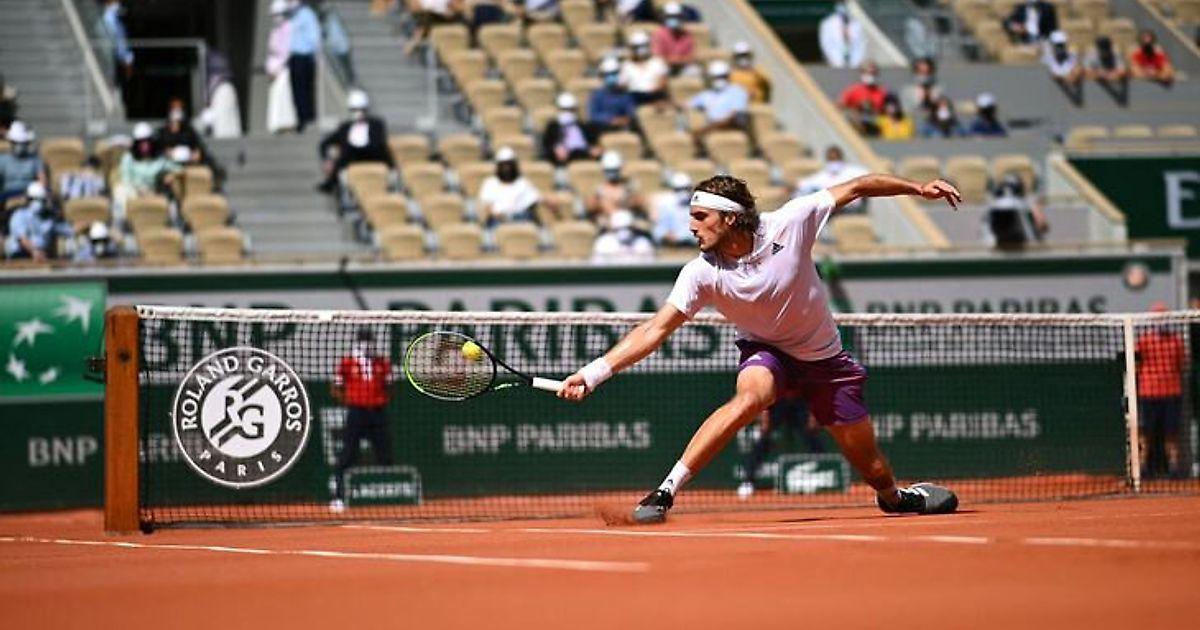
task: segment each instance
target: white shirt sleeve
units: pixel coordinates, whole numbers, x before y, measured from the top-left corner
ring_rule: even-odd
[[[836,205],[836,201],[828,189],[823,189],[816,192],[798,197],[791,200],[774,213],[780,220],[801,230],[805,243],[810,246],[831,215]]]
[[[667,303],[674,306],[689,319],[690,319],[708,303],[709,292],[706,287],[705,279],[707,264],[702,258],[697,258],[683,267],[670,294],[667,299]]]

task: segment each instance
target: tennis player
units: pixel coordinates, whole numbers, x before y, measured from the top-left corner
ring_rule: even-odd
[[[737,432],[778,399],[805,398],[818,422],[829,430],[849,462],[877,493],[877,505],[886,513],[946,513],[957,509],[957,497],[947,489],[927,483],[899,489],[889,464],[878,448],[863,396],[866,370],[843,349],[824,288],[810,255],[818,234],[834,212],[861,198],[913,195],[931,200],[944,199],[956,209],[961,193],[942,179],[921,184],[885,174],[869,174],[790,201],[776,211],[760,215],[745,181],[721,174],[701,182],[692,193],[690,228],[699,243],[700,255],[683,267],[665,305],[649,320],[637,326],[610,350],[565,380],[558,397],[581,401],[614,374],[638,362],[658,348],[669,335],[706,306],[712,306],[737,327],[740,355],[735,396],[705,419],[664,481],[634,508],[633,519],[640,523],[663,522],[680,488],[715,457]]]

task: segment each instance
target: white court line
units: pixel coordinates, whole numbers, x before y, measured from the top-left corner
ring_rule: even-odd
[[[738,538],[776,540],[798,540],[864,542],[879,542],[887,540],[888,537],[856,534],[784,534],[751,530],[713,532],[702,530],[668,531],[657,531],[610,529],[543,528],[523,528],[515,531],[527,533],[563,533],[608,536],[691,538]]]
[[[937,535],[912,536],[912,540],[954,544],[968,544],[985,545],[995,542],[993,538],[978,536]]]
[[[481,534],[490,533],[501,530],[494,529],[472,528],[448,527],[443,528],[431,527],[396,526],[382,525],[361,525],[347,524],[339,526],[342,528],[351,529],[403,532],[408,533],[448,533]]]
[[[1031,537],[1020,539],[1021,544],[1041,546],[1096,547],[1131,549],[1151,549],[1200,551],[1200,543],[1173,541],[1163,541],[1116,539],[1081,538],[1075,537]]]
[[[323,550],[283,550],[237,547],[181,544],[151,544],[132,542],[65,539],[49,539],[32,537],[0,536],[0,542],[17,543],[112,547],[131,549],[153,549],[284,556],[298,556],[358,560],[378,560],[409,563],[423,563],[514,568],[552,569],[591,572],[647,572],[650,564],[643,562],[623,562],[530,558],[485,557],[438,554],[409,554],[366,552],[350,552]]]

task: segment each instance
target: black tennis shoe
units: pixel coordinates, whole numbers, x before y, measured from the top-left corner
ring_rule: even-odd
[[[636,524],[648,524],[661,523],[665,521],[667,513],[673,505],[673,495],[665,490],[657,489],[645,497],[633,510],[633,519]]]
[[[888,513],[943,514],[954,512],[957,508],[958,504],[957,496],[949,489],[930,483],[919,483],[907,488],[899,488],[900,500],[896,505],[889,505],[881,501],[876,496],[876,503],[883,512]]]

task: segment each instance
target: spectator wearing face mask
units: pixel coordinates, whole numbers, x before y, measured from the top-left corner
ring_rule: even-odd
[[[587,211],[596,221],[601,228],[608,226],[611,218],[617,211],[623,210],[641,213],[644,208],[644,202],[640,194],[623,174],[623,161],[619,153],[608,151],[601,158],[604,180],[588,198],[585,205]]]
[[[269,132],[274,134],[297,129],[297,115],[293,98],[288,61],[290,56],[291,24],[288,18],[288,0],[273,0],[270,9],[272,24],[268,42],[265,69],[271,80],[268,96],[267,128]]]
[[[92,223],[85,234],[80,234],[76,239],[72,256],[73,262],[83,264],[93,264],[100,261],[113,259],[118,257],[119,253],[109,228],[105,223],[98,221]]]
[[[1028,0],[1013,7],[1012,11],[1004,22],[1004,26],[1010,37],[1015,43],[1030,43],[1045,39],[1058,29],[1058,22],[1057,13],[1054,5],[1044,0]]]
[[[652,37],[652,51],[654,55],[664,60],[668,66],[672,75],[678,75],[695,63],[695,52],[696,44],[694,36],[684,28],[683,8],[678,2],[670,2],[663,7],[663,24],[655,30]]]
[[[855,68],[861,66],[866,57],[867,41],[861,24],[850,16],[848,7],[844,1],[838,1],[834,8],[834,12],[822,19],[819,25],[819,41],[822,52],[827,64],[835,68]]]
[[[923,116],[927,114],[938,98],[942,95],[942,91],[937,81],[935,61],[928,57],[921,57],[914,62],[912,68],[912,82],[902,90],[903,105],[905,109],[912,112],[916,115]]]
[[[480,213],[489,228],[500,223],[524,221],[531,222],[536,220],[535,209],[541,198],[538,190],[529,180],[521,176],[518,159],[514,151],[509,147],[502,147],[496,152],[495,159],[496,170],[494,175],[487,178],[481,186],[478,201]]]
[[[1001,249],[1021,249],[1031,242],[1040,241],[1049,230],[1049,226],[1045,216],[1036,202],[1028,198],[1023,181],[1015,174],[1010,173],[1003,178],[993,191],[988,210],[985,216],[986,240],[995,247]]]
[[[1130,54],[1130,68],[1133,77],[1157,82],[1165,87],[1170,87],[1173,83],[1175,76],[1174,68],[1165,50],[1158,44],[1155,32],[1148,30],[1144,30],[1139,34],[1138,45]]]
[[[935,103],[926,120],[921,124],[920,136],[927,138],[939,137],[944,138],[960,137],[965,135],[966,131],[960,122],[955,111],[953,104],[948,97],[942,96]]]
[[[589,120],[603,131],[636,131],[636,103],[633,97],[620,83],[620,63],[616,58],[606,57],[599,66],[599,74],[603,85],[589,96],[588,108]]]
[[[633,212],[626,210],[619,210],[612,215],[608,224],[597,238],[593,246],[592,262],[598,264],[637,264],[653,262],[655,254],[655,245],[649,236],[636,226]]]
[[[883,110],[883,102],[888,93],[887,89],[880,85],[878,66],[872,61],[867,61],[862,67],[858,82],[852,84],[843,91],[839,98],[840,105],[849,112],[861,112],[864,108],[864,104],[869,106],[872,111],[879,112]]]
[[[698,110],[704,113],[704,125],[692,130],[692,134],[698,146],[709,132],[718,130],[731,129],[748,130],[749,94],[740,86],[732,83],[729,78],[730,68],[726,61],[716,60],[709,64],[708,70],[709,88],[692,97],[688,105],[689,109]]]
[[[655,6],[652,0],[596,0],[597,16],[598,21],[603,21],[603,16],[613,13],[619,22],[625,23],[651,21],[656,20]]]
[[[161,190],[165,190],[180,169],[179,165],[164,155],[154,136],[153,131],[149,124],[143,122],[135,125],[133,132],[133,143],[130,150],[122,157],[118,170],[118,182],[114,190],[114,211],[118,219],[123,217],[125,202],[132,198],[145,195],[156,194]]]
[[[1070,48],[1067,35],[1061,31],[1055,31],[1050,36],[1043,55],[1043,63],[1048,70],[1052,79],[1064,92],[1072,103],[1078,106],[1083,106],[1083,98],[1082,83],[1084,76],[1084,72],[1077,56]]]
[[[126,89],[128,80],[132,75],[133,71],[134,55],[129,46],[125,27],[122,17],[126,12],[120,0],[106,0],[101,22],[112,47],[114,77],[114,83],[123,93]]]
[[[653,207],[654,226],[652,236],[654,241],[663,246],[688,246],[696,244],[696,238],[690,229],[690,202],[693,191],[691,178],[684,172],[676,172],[670,179],[671,190],[657,195]]]
[[[14,121],[6,135],[6,139],[10,144],[10,152],[0,154],[0,201],[25,194],[29,184],[35,181],[45,185],[48,180],[47,168],[37,153],[35,146],[36,133],[21,121]]]
[[[1111,94],[1118,104],[1128,106],[1129,82],[1130,72],[1123,59],[1116,50],[1111,38],[1104,36],[1096,38],[1094,47],[1088,52],[1084,62],[1086,78],[1095,81],[1104,89]]]
[[[742,41],[735,44],[733,50],[733,67],[730,72],[730,81],[744,89],[747,93],[751,103],[768,103],[771,99],[772,83],[768,75],[759,68],[754,65],[753,51],[747,42]]]
[[[315,100],[316,56],[320,51],[322,36],[319,19],[313,9],[300,0],[288,0],[288,17],[290,24],[290,40],[289,55],[287,61],[294,105],[297,116],[297,131],[301,132],[316,119]]]
[[[620,81],[633,97],[637,105],[654,104],[663,107],[669,105],[669,95],[667,89],[669,69],[665,62],[659,57],[652,55],[649,36],[644,31],[636,31],[629,38],[629,56],[622,65],[620,72]]]
[[[327,194],[335,191],[340,175],[348,165],[357,162],[381,162],[394,170],[395,164],[387,143],[387,128],[383,120],[369,114],[369,97],[363,90],[351,90],[347,97],[347,107],[351,117],[320,142],[318,149],[325,178],[318,186],[318,190]]]
[[[602,151],[597,143],[599,135],[595,125],[589,122],[581,121],[577,115],[578,103],[572,94],[565,92],[557,96],[556,103],[558,111],[555,117],[548,122],[542,134],[542,150],[544,158],[560,166],[579,159],[594,159],[599,157]]]
[[[1007,131],[999,119],[995,97],[990,93],[985,92],[978,95],[976,99],[976,115],[968,129],[968,134],[973,136],[990,137],[1007,137]]]
[[[867,169],[858,164],[846,161],[842,149],[836,145],[830,145],[825,152],[825,164],[819,171],[797,182],[796,188],[793,197],[806,195],[835,186],[868,173]],[[854,213],[865,211],[867,199],[861,198],[845,206],[842,211]]]
[[[224,169],[208,149],[202,138],[189,121],[182,99],[174,98],[169,102],[167,119],[164,125],[157,130],[155,139],[159,147],[169,155],[177,147],[184,147],[188,150],[189,158],[186,164],[200,164],[208,167],[213,173],[215,187],[219,190],[223,184],[225,173]]]
[[[5,252],[8,259],[29,259],[39,262],[55,257],[57,236],[71,236],[71,228],[63,221],[49,200],[44,185],[40,182],[35,181],[28,184],[25,194],[27,202],[10,215],[8,226],[8,233],[5,243]]]
[[[890,94],[885,98],[883,111],[877,118],[875,124],[879,137],[884,140],[893,141],[911,140],[915,134],[915,125],[912,117],[906,114],[898,98],[894,94]]]

